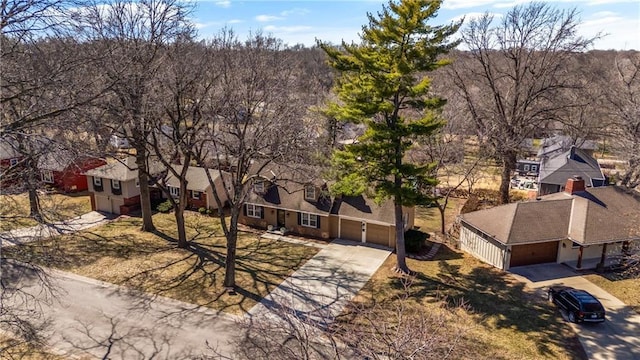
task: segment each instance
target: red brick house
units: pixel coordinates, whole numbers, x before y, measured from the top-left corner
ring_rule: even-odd
[[[209,182],[206,172],[204,168],[192,166],[188,168],[186,175],[188,198],[187,209],[196,210],[203,208],[211,210],[216,210],[218,206],[213,194],[213,190]],[[216,169],[209,169],[209,174],[216,187],[216,192],[224,206],[227,200],[224,189],[223,177],[225,177],[227,187],[231,184],[228,173],[220,171]],[[180,188],[180,181],[169,171],[164,181],[172,196],[178,196]],[[181,172],[182,165],[176,165],[176,171]]]
[[[51,152],[40,158],[38,162],[38,165],[43,183],[51,186],[65,192],[75,192],[88,190],[87,178],[84,173],[89,170],[106,164],[106,160],[87,156],[77,156],[70,151],[60,150],[62,151]]]
[[[19,173],[24,166],[23,162],[24,158],[16,149],[17,145],[13,139],[8,139],[4,138],[0,140],[0,187],[5,188],[19,182],[15,175]]]

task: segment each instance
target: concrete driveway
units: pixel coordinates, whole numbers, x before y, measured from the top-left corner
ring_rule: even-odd
[[[611,359],[626,360],[640,359],[640,315],[612,295],[595,285],[567,266],[560,264],[542,264],[536,265],[516,267],[509,270],[518,280],[525,282],[530,287],[539,290],[540,296],[546,297],[546,291],[549,286],[556,285],[568,286],[585,290],[597,297],[602,303],[606,310],[607,321],[600,324],[570,324],[578,335],[581,343],[590,359],[599,360],[607,360]]]
[[[301,267],[259,303],[250,310],[248,316],[267,316],[275,309],[282,308],[292,310],[300,317],[309,318],[321,323],[325,323],[341,312],[348,301],[352,299],[384,262],[391,252],[386,248],[380,248],[355,242],[338,239],[329,244]]]

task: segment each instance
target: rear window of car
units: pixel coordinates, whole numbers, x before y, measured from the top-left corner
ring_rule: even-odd
[[[601,305],[597,303],[583,303],[583,311],[588,312],[596,312],[603,311],[603,309]]]

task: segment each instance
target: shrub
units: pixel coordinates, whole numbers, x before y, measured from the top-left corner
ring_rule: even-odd
[[[419,253],[422,249],[425,244],[425,241],[429,238],[429,234],[417,230],[411,229],[405,233],[405,246],[406,252],[411,253]]]
[[[199,213],[204,215],[205,214],[207,213],[207,209],[204,207],[200,207],[198,210]]]
[[[157,208],[156,206],[157,211],[164,213],[168,213],[173,207],[172,203],[168,200],[157,205]]]

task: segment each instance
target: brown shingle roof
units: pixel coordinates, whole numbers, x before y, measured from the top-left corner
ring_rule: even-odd
[[[127,181],[136,179],[138,175],[138,168],[135,161],[135,157],[130,156],[123,160],[114,160],[104,165],[90,170],[85,173],[85,175],[117,180],[122,181]],[[163,169],[163,167],[160,163],[149,161],[149,172],[153,174],[160,173]]]
[[[372,200],[361,195],[350,197],[346,196],[341,198],[336,199],[331,213],[344,217],[348,217],[372,221],[393,225],[395,224],[395,220],[394,205],[392,200],[387,200],[383,203],[378,205]]]
[[[547,241],[567,238],[584,245],[636,239],[640,239],[640,195],[629,193],[619,187],[598,187],[570,195],[566,193],[551,194],[538,200],[505,205],[461,215],[461,220],[505,244],[520,244]]]

